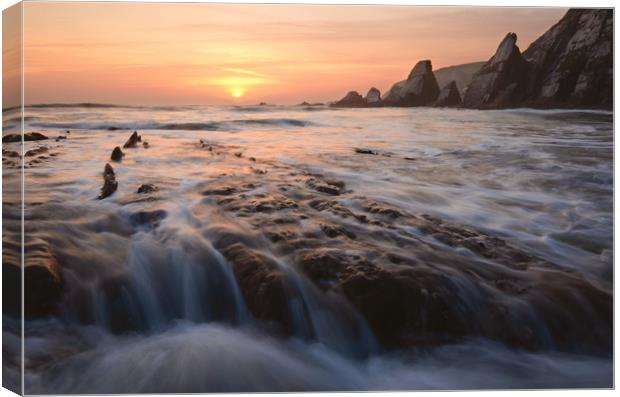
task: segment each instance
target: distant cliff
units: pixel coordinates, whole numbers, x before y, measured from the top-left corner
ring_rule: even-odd
[[[482,61],[480,62],[476,62],[457,65],[440,68],[434,71],[435,76],[438,84],[441,87],[447,86],[452,81],[454,81],[460,94],[463,95],[471,81],[473,76],[486,62]]]

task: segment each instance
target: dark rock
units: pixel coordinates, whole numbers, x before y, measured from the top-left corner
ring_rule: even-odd
[[[439,94],[439,88],[435,77],[432,70],[432,64],[430,60],[424,60],[417,63],[410,73],[407,79],[394,84],[390,90],[383,97],[382,104],[389,106],[420,106],[433,105]]]
[[[238,192],[237,188],[232,187],[216,187],[218,188],[209,189],[203,192],[203,195],[207,195],[228,196]]]
[[[116,146],[113,150],[111,154],[111,160],[114,161],[121,161],[124,156],[124,154],[121,149],[120,147]]]
[[[423,215],[424,220],[418,219],[416,223],[419,230],[433,237],[438,241],[451,247],[467,248],[475,254],[485,258],[493,260],[508,268],[516,270],[527,270],[528,266],[532,264],[536,264],[536,260],[531,256],[511,246],[501,239],[483,234],[473,229],[460,225],[454,225],[443,222],[441,219],[427,215]],[[401,216],[405,215],[401,212]]]
[[[613,99],[613,9],[570,9],[560,21],[532,43],[523,54],[523,58],[528,61],[531,66],[527,97],[527,104],[531,106],[591,107],[612,109]]]
[[[324,179],[324,181],[328,184],[332,186],[334,186],[343,191],[346,185],[345,182],[337,180],[331,179]]]
[[[137,193],[142,194],[151,193],[157,191],[158,189],[155,185],[151,184],[144,184],[140,185],[137,191]]]
[[[313,234],[295,235],[296,226],[270,230],[266,234],[320,288],[335,294],[342,293],[362,314],[383,346],[387,348],[424,347],[457,342],[470,337],[488,338],[517,348],[534,349],[549,348],[549,340],[563,349],[587,349],[590,345],[604,349],[612,344],[611,295],[591,285],[580,276],[527,254],[501,239],[428,216],[414,216],[401,209],[367,199],[360,202],[355,199],[345,207],[335,201],[315,200],[303,204],[320,211],[328,211],[343,218],[359,218],[351,209],[361,207],[373,217],[382,217],[384,221],[414,228],[422,235],[420,240],[402,239],[386,229],[371,236],[350,223],[340,223],[333,217],[323,217],[316,222],[330,240]],[[256,227],[263,231],[265,227],[261,219],[257,219]],[[587,326],[579,324],[597,324],[589,328],[597,330],[590,334]],[[372,220],[373,228],[387,228]]]
[[[57,313],[63,293],[63,282],[56,258],[51,254],[47,245],[39,242],[29,242],[24,245],[25,253],[25,266],[23,270],[24,298],[24,314],[27,319],[46,317]],[[16,317],[21,317],[21,303],[22,269],[19,263],[15,264],[3,257],[2,273],[3,277],[3,305],[4,313]]]
[[[613,347],[613,298],[610,293],[599,289],[591,284],[579,275],[558,269],[537,269],[532,278],[531,287],[525,295],[541,318],[545,319],[546,332],[551,335],[554,345],[565,350],[610,352]],[[538,348],[545,344],[535,341],[534,348]],[[518,343],[520,335],[514,335]]]
[[[317,249],[309,249],[301,251],[296,255],[296,262],[301,269],[308,277],[314,281],[332,280],[336,280],[339,275],[350,263],[349,257],[344,253],[336,249],[319,248]]]
[[[311,178],[306,181],[306,185],[311,188],[317,191],[331,195],[339,195],[343,193],[345,184],[340,181],[320,180],[316,178]]]
[[[161,210],[141,211],[137,212],[130,215],[130,221],[133,225],[138,226],[142,226],[146,225],[149,226],[154,227],[158,226],[161,221],[166,218],[167,214],[166,210]]]
[[[221,251],[224,256],[231,264],[240,289],[249,309],[254,316],[261,321],[274,322],[283,326],[289,332],[293,331],[288,307],[288,298],[285,275],[271,259],[247,247],[241,243],[235,243],[225,247]]]
[[[216,143],[207,141],[200,139],[200,147],[204,149],[206,149],[211,152],[217,151],[217,150],[226,150],[226,148]],[[221,153],[218,151],[217,154]]]
[[[321,200],[317,199],[310,202],[309,206],[319,212],[326,211],[343,218],[352,218],[357,220],[362,223],[368,223],[368,218],[364,215],[356,214],[346,207],[335,201],[329,201]]]
[[[335,238],[339,236],[345,236],[351,239],[355,239],[356,237],[355,233],[349,231],[346,227],[329,224],[321,224],[320,226],[322,231],[330,238]]]
[[[518,105],[524,98],[527,86],[529,67],[528,63],[524,60],[516,43],[518,36],[514,33],[508,33],[498,47],[494,55],[473,77],[471,82],[466,91],[463,102],[466,107],[473,108],[504,108]]]
[[[105,167],[104,165],[104,170],[103,174],[104,176],[109,175],[115,176],[115,173],[111,165],[110,165],[106,163]]]
[[[9,263],[5,257],[5,253],[3,252],[2,269],[2,308],[3,314],[9,316],[17,318],[21,318],[22,314],[22,307],[21,300],[22,294],[22,287],[21,268],[19,262]],[[5,246],[6,245],[3,240],[3,246]]]
[[[101,189],[101,193],[97,199],[103,199],[109,196],[115,192],[118,187],[118,183],[116,180],[114,171],[112,167],[107,163],[104,168],[103,177],[104,183]]]
[[[141,137],[139,137],[137,131],[134,131],[129,138],[125,143],[123,146],[123,148],[135,148],[140,140]]]
[[[56,312],[62,296],[63,290],[63,284],[57,269],[52,269],[48,267],[38,266],[29,266],[24,269],[24,285],[26,293],[24,300],[24,309],[27,317],[39,317],[54,313]]]
[[[377,214],[382,216],[386,216],[392,218],[398,218],[404,215],[402,212],[385,204],[380,203],[376,202],[370,202],[363,205],[363,209],[373,214]]]
[[[44,140],[48,139],[48,137],[40,133],[36,132],[32,132],[24,134],[24,141],[33,141]]]
[[[15,151],[13,151],[2,149],[2,155],[8,157],[21,157],[19,153]]]
[[[241,198],[241,200],[235,201],[226,207],[227,210],[232,211],[243,211],[249,213],[268,213],[282,210],[298,208],[298,204],[295,201],[291,200],[284,196],[280,195],[270,195],[265,197],[261,197],[254,199],[249,199]]]
[[[305,106],[312,107],[325,106],[325,104],[320,102],[314,103],[309,103],[305,101],[301,103],[297,106]]]
[[[290,240],[298,236],[296,232],[292,230],[277,230],[275,231],[265,231],[265,236],[271,241],[275,243]]]
[[[44,135],[37,132],[31,132],[23,134],[23,141],[30,141],[45,140],[49,138]],[[16,142],[22,142],[22,134],[9,134],[4,136],[3,135],[2,143]]]
[[[57,142],[61,140],[65,140],[68,138],[65,136],[57,136],[55,140]]]
[[[147,147],[148,149],[150,145],[149,144],[149,143],[146,141],[143,142],[143,146],[146,150]]]
[[[354,148],[355,153],[362,154],[378,155],[379,153],[376,151],[371,149],[365,148]]]
[[[462,101],[455,81],[454,80],[449,83],[441,90],[437,100],[435,103],[435,106],[442,107],[457,107],[462,105]]]
[[[537,268],[521,274],[508,273],[504,275],[482,276],[485,272],[474,274],[447,272],[427,267],[379,266],[374,265],[363,268],[349,265],[336,274],[343,292],[366,318],[378,339],[387,347],[428,346],[458,341],[469,336],[480,336],[500,341],[514,347],[534,350],[547,347],[550,339],[557,349],[605,349],[612,346],[612,301],[609,294],[597,289],[582,278],[564,271]],[[523,312],[520,305],[527,305],[533,313]],[[514,296],[508,300],[506,294]]]
[[[37,148],[26,151],[25,156],[25,157],[29,157],[36,156],[43,153],[47,153],[48,152],[48,148],[44,146],[42,146]]]
[[[319,183],[311,185],[312,188],[319,192],[325,193],[331,195],[338,195],[340,194],[340,190],[338,188],[331,186],[327,184],[322,184]]]
[[[343,292],[365,317],[379,340],[387,347],[401,346],[431,345],[456,339],[465,334],[467,323],[459,309],[459,297],[448,276],[428,271],[391,271],[373,266],[362,271],[352,270],[343,271],[340,277],[340,285]]]
[[[340,100],[330,104],[330,107],[366,107],[366,100],[356,91],[350,91]]]
[[[377,88],[373,87],[368,91],[365,98],[366,104],[368,107],[380,106],[381,102],[381,96],[380,92]]]
[[[53,314],[57,311],[63,292],[63,284],[59,273],[57,267],[34,266],[27,266],[24,270],[24,286],[26,293],[24,297],[24,309],[26,317],[41,317]]]

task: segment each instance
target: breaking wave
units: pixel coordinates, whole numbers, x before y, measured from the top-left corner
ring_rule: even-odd
[[[28,125],[39,128],[73,129],[96,130],[106,130],[110,131],[119,130],[179,130],[202,131],[226,131],[235,130],[242,126],[258,126],[281,127],[305,127],[311,125],[310,121],[287,118],[267,118],[265,119],[242,119],[222,121],[204,122],[176,123],[134,123],[130,122],[122,123],[78,122],[33,122]]]

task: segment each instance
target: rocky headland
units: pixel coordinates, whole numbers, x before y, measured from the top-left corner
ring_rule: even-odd
[[[382,97],[376,88],[371,89],[374,95],[363,97],[356,91],[351,91],[343,98],[329,105],[335,107],[367,107],[390,106],[409,107],[420,106],[461,107],[479,109],[493,109],[519,107],[550,108],[549,107],[611,109],[613,101],[613,9],[570,9],[561,20],[535,41],[522,53],[517,45],[517,34],[512,32],[507,34],[500,43],[495,53],[487,62],[453,66],[442,70],[441,92],[430,60],[419,61],[406,79],[396,83]]]

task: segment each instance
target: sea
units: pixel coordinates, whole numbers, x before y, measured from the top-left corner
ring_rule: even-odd
[[[54,265],[62,279],[62,298],[53,314],[28,318],[24,323],[24,386],[27,394],[96,393],[161,393],[395,390],[527,389],[613,386],[613,354],[608,345],[581,345],[578,338],[568,343],[551,331],[553,319],[537,316],[532,346],[513,344],[501,335],[524,319],[515,313],[509,325],[497,321],[497,333],[480,332],[487,295],[513,309],[536,314],[539,293],[561,318],[571,318],[572,307],[552,292],[568,290],[580,299],[580,288],[555,282],[547,292],[539,268],[570,277],[611,301],[613,292],[613,112],[579,110],[394,108],[338,109],[325,106],[128,106],[85,104],[28,105],[23,113],[24,131],[44,133],[47,140],[3,144],[3,266],[20,256],[22,171],[25,265]],[[318,281],[300,263],[300,259],[327,251],[364,259],[367,266],[389,272],[424,266],[455,285],[453,302],[467,318],[467,332],[417,343],[385,343],[382,325],[339,284],[347,270]],[[431,220],[450,230],[496,240],[527,256],[527,268],[514,268],[490,251],[448,241],[420,226]],[[21,349],[19,319],[3,314],[4,381],[18,384]],[[277,276],[286,291],[276,297],[262,292],[266,281],[252,281],[254,255],[276,265],[266,280]],[[495,287],[477,271],[511,275],[526,293]],[[421,301],[393,300],[387,308],[395,319],[417,305],[422,312],[435,310]],[[99,199],[105,164],[113,166],[118,187],[111,196]],[[21,133],[22,114],[12,110],[3,112],[3,135]],[[608,322],[586,324],[576,316],[573,328],[588,327],[611,333]],[[285,330],[270,314],[276,306],[287,315]],[[136,148],[122,148],[134,130],[142,137]],[[231,241],[252,252],[246,256],[230,254]],[[125,153],[121,162],[110,161],[110,154],[117,145]],[[581,313],[600,310],[590,300],[582,299]],[[389,287],[377,283],[375,294],[390,294]],[[152,185],[149,193],[137,193],[141,185]],[[414,325],[432,335],[434,328]]]

